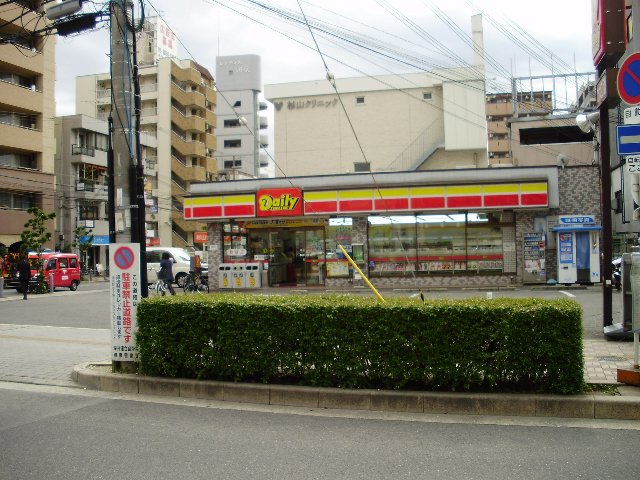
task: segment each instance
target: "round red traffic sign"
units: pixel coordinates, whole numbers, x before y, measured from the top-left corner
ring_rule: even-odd
[[[640,103],[640,53],[634,53],[627,58],[623,63],[618,73],[617,82],[618,93],[623,101],[628,104],[633,105]]]
[[[116,250],[114,257],[114,262],[117,267],[122,270],[128,270],[133,264],[135,259],[134,254],[131,248],[123,246]]]

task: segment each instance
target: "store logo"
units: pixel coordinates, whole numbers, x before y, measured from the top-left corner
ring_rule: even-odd
[[[283,216],[302,215],[302,193],[300,189],[292,188],[286,189],[271,189],[259,191],[257,195],[257,202],[258,216]]]

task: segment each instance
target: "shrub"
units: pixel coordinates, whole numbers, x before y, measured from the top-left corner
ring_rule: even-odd
[[[341,295],[303,296],[263,296],[239,294],[215,294],[206,296],[162,297],[143,300],[138,308],[138,341],[141,373],[171,377],[270,383],[285,383],[325,387],[489,391],[529,391],[577,394],[584,389],[581,308],[575,301],[530,299],[476,299],[420,302],[412,299],[390,299],[384,304],[372,298]]]

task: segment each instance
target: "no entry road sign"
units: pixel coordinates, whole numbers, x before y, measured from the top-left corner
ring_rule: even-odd
[[[640,53],[634,53],[627,58],[623,63],[619,71],[617,79],[617,86],[620,97],[625,103],[632,105],[639,104],[640,102]]]

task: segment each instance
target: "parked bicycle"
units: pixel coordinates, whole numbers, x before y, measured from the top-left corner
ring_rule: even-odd
[[[190,271],[185,280],[183,287],[185,293],[197,292],[198,293],[209,293],[208,272]]]
[[[167,291],[167,287],[165,281],[159,278],[158,277],[156,281],[152,286],[151,292],[152,291],[153,291],[157,294],[162,295],[160,296],[165,296]],[[159,270],[155,270],[156,274],[157,276],[159,272]]]

